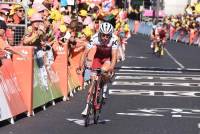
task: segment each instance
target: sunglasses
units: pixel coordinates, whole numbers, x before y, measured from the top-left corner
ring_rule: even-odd
[[[108,34],[103,34],[101,35],[103,38],[107,37],[105,38],[109,38],[112,37]]]
[[[23,12],[24,12],[24,10],[18,10],[16,11]]]

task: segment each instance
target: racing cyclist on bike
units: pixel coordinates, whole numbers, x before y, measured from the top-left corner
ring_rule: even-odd
[[[116,64],[117,58],[117,52],[119,44],[118,45],[118,40],[117,36],[112,33],[114,33],[114,29],[112,25],[111,24],[107,22],[103,22],[100,26],[99,32],[96,33],[91,39],[88,45],[87,46],[86,50],[85,50],[80,63],[79,69],[82,69],[84,65],[85,61],[87,65],[87,69],[88,68],[96,69],[100,67],[103,72],[113,72]],[[85,108],[82,113],[83,116],[87,115],[87,111],[89,104],[90,97],[92,96],[93,91],[93,85],[91,84],[89,88],[88,94],[87,97],[87,103]],[[103,89],[104,91],[103,97],[105,97],[105,95],[107,88],[107,84],[105,84]],[[93,81],[95,78],[96,75],[93,71],[91,75],[91,80]]]
[[[151,36],[152,44],[151,42],[151,47],[154,51],[155,54],[157,52],[159,48],[158,48],[157,44],[160,40],[161,41],[163,46],[166,42],[166,30],[164,25],[160,25],[158,26],[154,25],[152,29]]]

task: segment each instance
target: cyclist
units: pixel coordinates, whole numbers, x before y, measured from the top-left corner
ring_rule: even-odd
[[[151,36],[152,43],[151,44],[151,48],[154,50],[155,54],[158,50],[157,42],[160,41],[161,41],[163,45],[166,43],[166,29],[165,25],[156,25],[158,26],[154,25],[152,29]]]
[[[89,68],[95,69],[100,68],[104,72],[113,72],[116,64],[117,58],[117,52],[119,44],[118,43],[118,39],[116,35],[114,35],[114,30],[113,26],[109,23],[107,22],[103,22],[100,26],[99,32],[96,33],[91,39],[83,55],[81,60],[79,69],[83,68],[84,62],[85,60],[87,64],[86,66]],[[86,107],[82,113],[83,116],[87,114],[88,104],[93,91],[92,92],[93,86],[91,83],[91,86],[89,88]],[[107,91],[107,84],[105,84],[103,89],[104,91],[103,97],[107,97],[105,95]],[[91,77],[92,82],[94,80],[96,75],[95,72],[92,72]]]

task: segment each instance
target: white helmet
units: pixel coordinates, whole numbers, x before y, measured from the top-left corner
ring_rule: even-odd
[[[100,27],[100,31],[99,29],[100,33],[106,34],[110,34],[111,35],[112,34],[114,30],[113,26],[109,23],[107,22],[105,22],[101,24]]]

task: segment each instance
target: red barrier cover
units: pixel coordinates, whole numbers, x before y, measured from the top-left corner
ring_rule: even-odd
[[[18,83],[17,78],[17,77],[14,70],[12,61],[9,59],[3,59],[2,61],[2,65],[0,67],[1,79],[0,83],[1,87],[1,91],[2,89],[4,93],[5,98],[6,96],[7,103],[9,107],[11,113],[13,117],[26,111],[27,111],[26,105],[25,104],[21,96],[22,92],[21,88]]]
[[[13,63],[14,69],[16,73],[17,79],[19,83],[21,90],[20,95],[21,93],[21,97],[22,96],[28,110],[29,115],[33,114],[32,113],[32,109],[33,91],[33,57],[34,51],[33,47],[29,46],[23,46],[19,47],[15,47],[14,50],[18,52],[23,53],[26,57],[28,59],[22,59],[24,58],[17,56],[19,55],[14,55],[13,58]]]
[[[53,64],[53,68],[58,75],[59,77],[59,82],[61,91],[65,99],[66,97],[67,99],[68,91],[68,70],[67,66],[68,60],[68,53],[67,55],[68,50],[68,46],[66,45],[61,46],[59,45],[54,45],[53,48],[55,52],[55,60]]]

